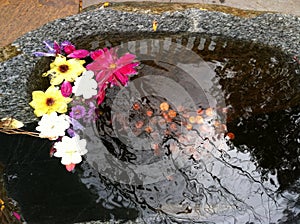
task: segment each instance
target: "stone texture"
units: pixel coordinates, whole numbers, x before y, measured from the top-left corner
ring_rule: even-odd
[[[144,15],[124,12],[120,12],[109,9],[97,9],[91,11],[65,18],[56,20],[28,33],[14,41],[13,45],[20,49],[23,53],[12,58],[0,64],[0,102],[2,106],[0,110],[0,117],[9,116],[13,116],[25,122],[29,122],[35,119],[31,109],[28,105],[30,98],[29,84],[34,79],[33,72],[38,64],[40,63],[40,59],[32,56],[32,52],[43,50],[42,41],[47,39],[60,41],[68,39],[70,40],[83,37],[89,35],[101,35],[107,33],[116,32],[120,34],[124,33],[145,32],[153,33],[152,28],[152,22],[155,18],[159,23],[158,32],[168,32],[177,33],[181,32],[198,33],[205,33],[213,35],[221,35],[242,40],[249,40],[277,47],[291,55],[300,54],[300,18],[292,15],[270,14],[266,14],[250,19],[241,18],[230,15],[224,13],[204,11],[192,9],[181,12],[176,12],[172,13],[168,12],[160,15]]]
[[[131,32],[152,32],[152,20],[157,20],[159,24],[158,32],[188,32],[205,33],[213,35],[222,35],[233,38],[250,40],[278,47],[290,54],[296,55],[300,53],[300,17],[277,14],[266,14],[250,19],[245,19],[222,13],[197,10],[189,10],[173,13],[167,12],[160,15],[145,15],[115,11],[108,9],[98,9],[91,11],[65,18],[56,20],[47,24],[36,30],[30,32],[16,40],[13,44],[24,53],[0,64],[0,80],[2,84],[0,90],[0,102],[3,106],[0,111],[0,117],[9,116],[13,116],[25,122],[33,121],[34,117],[28,103],[31,98],[28,83],[31,79],[34,68],[39,59],[32,56],[32,52],[43,50],[42,40],[53,40],[62,41],[67,39],[70,40],[89,35],[100,35],[105,33],[116,32],[130,33]]]

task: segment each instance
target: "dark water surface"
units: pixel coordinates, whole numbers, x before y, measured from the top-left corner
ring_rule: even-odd
[[[300,86],[299,65],[295,64],[289,56],[279,50],[250,42],[229,40],[225,38],[200,35],[178,35],[152,34],[138,35],[128,34],[124,36],[116,35],[87,37],[73,41],[78,49],[83,48],[94,50],[101,47],[120,46],[120,50],[135,53],[141,62],[139,73],[125,89],[113,88],[109,89],[104,103],[100,108],[101,115],[94,127],[86,126],[92,130],[91,145],[85,162],[76,168],[75,173],[68,173],[57,158],[49,158],[50,142],[26,136],[9,136],[1,134],[0,160],[5,166],[5,178],[9,195],[19,202],[24,216],[28,223],[70,223],[88,220],[133,220],[137,218],[143,223],[295,223],[299,220],[300,131]],[[28,92],[49,86],[40,75],[49,61],[42,59],[34,71],[35,81],[30,84]],[[167,123],[158,107],[164,102],[168,102],[172,110],[176,111],[176,116]],[[190,118],[201,114],[205,123],[195,124]],[[227,132],[235,133],[235,139],[229,141],[224,138]],[[205,114],[213,107],[213,115]],[[128,111],[125,117],[119,111]],[[133,108],[135,104],[139,104],[139,110]],[[152,111],[152,115],[148,116],[146,111]],[[191,130],[187,125],[192,124]],[[91,136],[87,130],[87,137]]]

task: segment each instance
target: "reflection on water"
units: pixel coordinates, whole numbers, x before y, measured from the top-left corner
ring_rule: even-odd
[[[97,37],[88,37],[83,40],[75,40],[77,47],[94,49],[99,47],[120,45],[122,49],[128,50],[136,54],[141,61],[140,76],[134,77],[130,85],[123,89],[111,88],[104,103],[100,108],[100,116],[96,125],[87,125],[84,133],[89,140],[89,152],[86,160],[71,178],[79,177],[82,184],[92,193],[94,202],[101,204],[112,219],[118,219],[130,209],[142,221],[149,223],[223,223],[294,223],[299,217],[299,127],[300,123],[299,94],[299,77],[296,65],[289,61],[288,56],[278,50],[247,42],[239,42],[222,38],[196,35],[173,35],[160,39],[145,41],[144,37],[151,38],[151,34],[144,36],[128,36],[128,40],[142,40],[126,43],[123,37],[117,35]],[[233,132],[236,136],[234,140],[229,141],[225,136],[227,132]],[[111,211],[118,208],[125,208],[115,215]],[[39,167],[37,174],[41,175],[46,171]],[[56,165],[47,168],[52,170],[59,169]],[[169,108],[165,109],[163,103],[167,103]],[[37,176],[35,180],[39,181],[41,177]],[[10,191],[19,191],[17,187]]]

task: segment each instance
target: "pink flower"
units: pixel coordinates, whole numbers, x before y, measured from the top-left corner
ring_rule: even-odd
[[[101,84],[100,83],[98,84],[99,88],[97,98],[97,105],[99,105],[104,101],[105,95],[105,91],[107,87],[107,83],[106,82]]]
[[[78,49],[80,50],[74,50],[70,55],[69,53],[67,57],[71,58],[75,58],[80,59],[87,57],[90,53],[89,51],[82,49]]]
[[[72,86],[70,82],[66,81],[64,81],[61,86],[61,89],[60,89],[63,96],[65,97],[69,97],[72,93]]]
[[[18,221],[22,220],[21,219],[20,213],[19,215],[18,213],[13,211],[13,214]]]
[[[75,46],[69,41],[65,41],[61,43],[61,47],[67,55],[72,53],[72,52],[76,50]]]
[[[98,97],[97,101],[98,105],[104,100],[105,94],[105,90],[109,82],[113,86],[115,85],[120,86],[124,86],[128,84],[129,76],[137,74],[135,67],[139,65],[139,63],[133,61],[136,57],[135,55],[127,53],[118,59],[117,52],[117,48],[106,49],[106,48],[101,51],[93,52],[91,57],[95,58],[93,62],[86,67],[87,69],[95,72],[96,76],[96,80],[98,83]]]
[[[90,53],[90,57],[94,60],[98,57],[102,55],[104,52],[104,51],[100,49],[101,50],[97,50]]]

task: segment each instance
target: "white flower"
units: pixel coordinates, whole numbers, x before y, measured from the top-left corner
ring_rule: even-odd
[[[65,130],[69,128],[70,124],[68,115],[63,114],[58,116],[56,112],[52,112],[50,115],[46,114],[43,115],[41,120],[38,123],[39,126],[36,127],[36,130],[40,132],[39,137],[44,138],[49,138],[50,140],[54,140],[58,138],[60,136],[64,136],[65,134]]]
[[[80,163],[82,160],[81,156],[87,153],[88,152],[86,148],[86,140],[84,139],[80,139],[78,135],[75,135],[75,136],[71,138],[67,136],[63,137],[61,142],[58,142],[54,144],[54,149],[55,147],[56,151],[54,154],[55,157],[62,157],[61,162],[63,165],[76,164]]]
[[[80,77],[76,78],[72,91],[75,95],[76,96],[84,95],[83,96],[84,99],[89,99],[97,94],[97,82],[93,79],[94,73],[93,71],[85,71]]]

